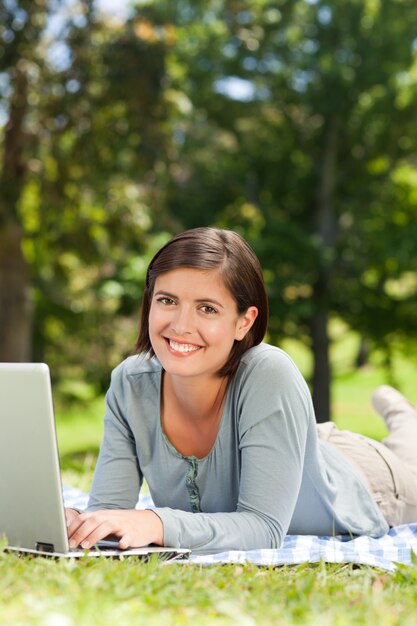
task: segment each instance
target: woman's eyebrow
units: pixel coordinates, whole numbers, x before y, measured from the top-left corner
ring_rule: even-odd
[[[173,294],[163,290],[160,290],[156,292],[155,291],[154,296],[163,295],[173,299],[177,298],[178,297]]]

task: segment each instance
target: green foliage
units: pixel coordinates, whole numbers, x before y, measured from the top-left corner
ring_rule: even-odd
[[[239,230],[252,242],[264,268],[271,302],[270,336],[274,342],[289,336],[301,338],[314,350],[313,378],[316,404],[329,390],[328,321],[333,312],[362,334],[370,347],[384,347],[389,368],[392,341],[416,336],[415,286],[406,291],[397,289],[417,268],[412,242],[417,238],[414,195],[406,190],[412,186],[416,140],[415,111],[417,8],[413,1],[368,3],[339,0],[330,6],[324,2],[250,2],[239,0],[225,3],[176,2],[174,10],[161,1],[147,7],[150,18],[160,25],[162,6],[176,29],[177,45],[169,51],[167,62],[171,101],[178,106],[172,133],[174,147],[168,196],[169,208],[185,227],[212,223]],[[317,412],[328,417],[326,401]]]
[[[178,161],[172,169],[170,207],[185,226],[214,223],[240,229],[253,243],[264,266],[271,299],[271,335],[276,339],[284,335],[309,336],[309,321],[316,308],[334,311],[378,345],[390,331],[410,334],[415,288],[398,300],[388,289],[388,280],[403,280],[404,273],[417,271],[411,242],[416,240],[415,198],[406,189],[413,185],[416,132],[414,121],[416,66],[415,48],[417,9],[414,2],[354,3],[340,0],[330,6],[323,2],[248,2],[241,0],[225,4],[176,2],[177,44],[169,56],[171,82],[178,108],[176,123]],[[373,284],[366,284],[371,271]]]
[[[163,70],[163,47],[142,41],[135,33],[133,23],[127,24],[122,32],[97,20],[90,1],[73,2],[70,10],[59,2],[11,3],[5,7],[3,70],[10,79],[12,99],[16,68],[21,68],[28,80],[25,106],[25,132],[15,138],[23,149],[21,167],[24,171],[24,186],[11,181],[14,195],[0,208],[17,219],[24,234],[22,246],[31,271],[32,298],[34,306],[32,359],[49,361],[55,380],[67,375],[81,377],[100,390],[107,386],[110,368],[134,349],[138,312],[145,269],[150,256],[167,238],[159,222],[158,235],[152,232],[154,220],[160,212],[160,193],[154,184],[157,155],[163,150],[164,105],[159,93]],[[3,184],[8,160],[4,153]]]
[[[417,225],[416,109],[417,6],[413,0],[337,1],[330,5],[322,0],[278,1],[257,0],[141,2],[124,25],[101,17],[90,0],[54,3],[21,1],[2,5],[0,67],[3,118],[11,115],[20,78],[26,79],[26,91],[21,91],[23,129],[16,139],[21,157],[12,182],[6,185],[7,162],[3,162],[1,214],[17,219],[24,232],[23,249],[30,268],[34,307],[33,358],[49,360],[55,377],[80,376],[100,388],[105,386],[110,368],[133,347],[143,271],[154,249],[172,233],[187,227],[212,224],[236,229],[249,239],[262,261],[271,302],[270,340],[298,337],[319,354],[315,320],[321,319],[323,338],[328,337],[327,319],[334,313],[365,338],[370,348],[383,347],[390,368],[392,346],[415,344],[417,271],[414,251]],[[2,147],[5,156],[11,139]]]

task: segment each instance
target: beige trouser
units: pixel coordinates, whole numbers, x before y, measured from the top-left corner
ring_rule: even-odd
[[[344,430],[339,430],[334,423],[328,422],[317,425],[318,436],[333,446],[345,457],[364,479],[387,522],[391,526],[408,523],[417,522],[417,419],[412,415],[408,416],[403,414],[399,420],[391,420],[389,436],[382,442],[378,442],[359,434]]]

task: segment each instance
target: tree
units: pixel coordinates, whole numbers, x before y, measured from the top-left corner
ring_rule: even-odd
[[[134,323],[131,318],[141,293],[138,280],[152,251],[172,230],[213,223],[239,230],[250,240],[262,261],[271,304],[270,340],[278,342],[287,335],[307,342],[314,354],[313,395],[318,417],[326,420],[330,414],[329,319],[336,314],[357,330],[370,345],[384,345],[388,356],[392,337],[409,337],[416,333],[415,286],[416,186],[415,145],[417,5],[411,0],[384,0],[373,2],[338,0],[330,5],[323,0],[226,0],[185,0],[142,3],[122,27],[99,20],[91,0],[73,2],[12,0],[1,7],[3,47],[0,51],[2,114],[6,117],[0,178],[0,360],[47,359],[63,371],[80,363],[93,378],[107,380],[108,370],[133,339]],[[114,331],[119,326],[128,341]]]
[[[129,322],[125,340],[122,335],[124,323],[117,334],[114,316],[125,318],[137,310],[141,289],[139,275],[133,281],[132,268],[142,274],[146,258],[160,239],[150,233],[154,219],[151,209],[162,198],[154,184],[158,154],[163,151],[165,114],[161,86],[164,69],[165,42],[144,39],[136,31],[136,25],[132,20],[121,28],[98,19],[91,0],[76,3],[46,2],[10,2],[3,6],[3,33],[2,66],[4,82],[3,112],[7,117],[1,176],[0,330],[0,360],[48,360],[56,374],[71,370],[76,364],[95,380],[108,380],[108,370],[133,344],[136,322]],[[155,217],[163,213],[163,203],[159,202]],[[114,346],[117,336],[119,349]]]
[[[33,52],[37,47],[44,27],[46,15],[45,2],[41,1],[34,3],[25,0],[16,6],[3,3],[0,9],[0,22],[2,26],[2,40],[8,43],[0,48],[0,71],[3,78],[3,92],[9,92],[8,105],[8,119],[4,133],[4,147],[1,155],[0,188],[0,359],[6,361],[29,360],[32,314],[32,308],[29,291],[30,287],[29,269],[22,248],[23,230],[19,219],[17,206],[27,171],[24,154],[28,141],[25,129],[25,122],[28,106],[28,97],[31,65],[33,61]]]
[[[176,150],[171,153],[169,196],[171,210],[185,227],[203,223],[218,223],[241,229],[253,243],[264,265],[271,303],[270,335],[274,341],[287,334],[307,339],[315,356],[312,380],[314,402],[319,420],[330,418],[329,317],[336,313],[369,338],[379,341],[393,324],[388,315],[396,309],[395,324],[415,333],[409,307],[398,307],[384,286],[387,276],[400,278],[405,269],[415,271],[415,260],[407,241],[415,235],[415,207],[399,189],[398,177],[405,167],[414,172],[416,91],[415,82],[417,5],[411,0],[382,0],[378,3],[341,0],[330,5],[320,0],[270,3],[265,1],[230,0],[224,4],[181,1],[169,6],[162,2],[149,9],[154,20],[173,20],[178,42],[170,57],[170,85],[179,108],[175,126]],[[375,248],[386,255],[375,269],[379,290],[365,288]],[[387,315],[379,317],[378,333],[374,321],[376,310],[388,303]]]

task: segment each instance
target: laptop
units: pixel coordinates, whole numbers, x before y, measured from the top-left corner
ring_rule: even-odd
[[[123,550],[118,549],[116,541],[105,540],[89,551],[69,548],[65,516],[49,367],[43,363],[0,363],[0,539],[5,538],[7,543],[6,551],[42,556],[79,558],[85,556],[123,558],[129,556],[146,558],[155,553],[165,559],[184,557],[190,550],[156,546],[152,546]]]

